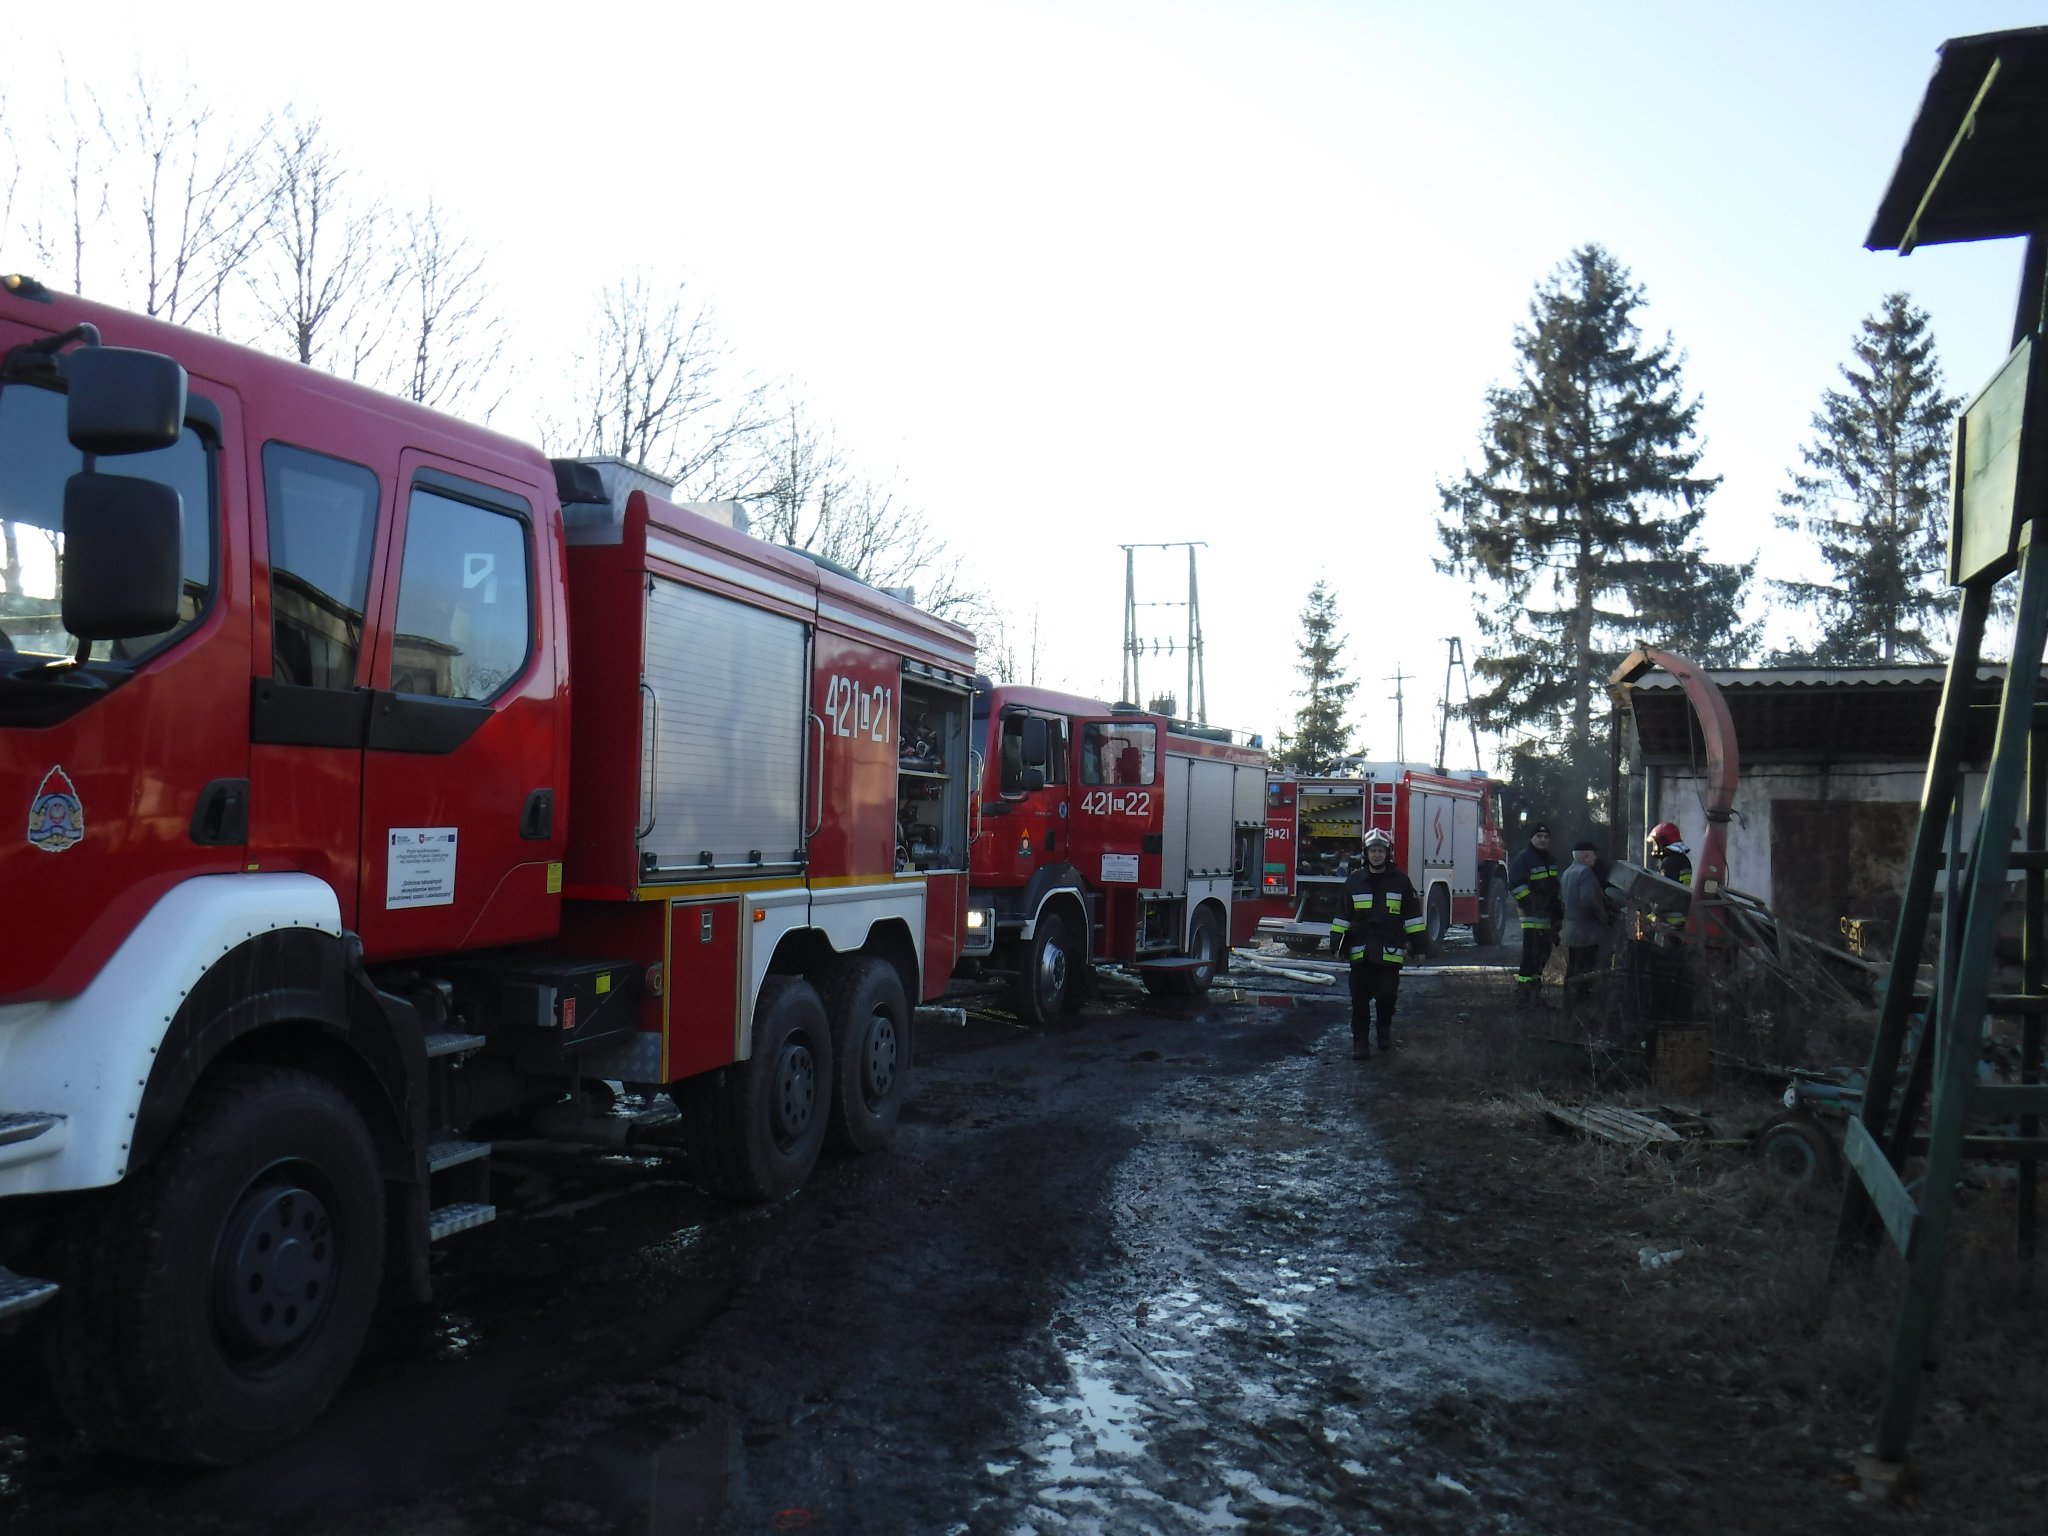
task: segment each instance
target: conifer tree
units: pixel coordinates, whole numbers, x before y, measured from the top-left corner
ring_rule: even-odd
[[[1300,616],[1304,633],[1297,646],[1301,659],[1296,668],[1307,685],[1297,693],[1305,701],[1297,712],[1293,735],[1283,737],[1274,758],[1278,766],[1308,776],[1324,774],[1349,750],[1352,729],[1343,719],[1357,683],[1345,680],[1338,661],[1345,639],[1336,633],[1338,618],[1335,597],[1321,579],[1312,587]]]
[[[1755,627],[1742,624],[1739,602],[1754,567],[1706,561],[1695,538],[1717,478],[1699,474],[1698,397],[1686,398],[1681,379],[1683,358],[1670,338],[1646,345],[1634,316],[1645,296],[1626,268],[1598,244],[1579,248],[1537,287],[1527,320],[1514,335],[1519,359],[1515,382],[1489,390],[1481,436],[1481,467],[1440,486],[1442,570],[1472,578],[1486,651],[1473,666],[1485,685],[1472,699],[1471,712],[1488,729],[1520,738],[1511,755],[1551,761],[1550,781],[1566,798],[1552,804],[1554,815],[1584,811],[1564,801],[1595,793],[1606,777],[1605,746],[1594,737],[1606,677],[1627,650],[1646,640],[1705,662],[1729,664],[1755,647]]]
[[[1778,526],[1809,535],[1832,576],[1827,581],[1777,581],[1772,585],[1819,620],[1820,634],[1811,658],[1826,665],[1936,659],[1941,645],[1940,616],[1949,599],[1945,582],[1952,419],[1961,402],[1945,392],[1927,316],[1902,293],[1893,293],[1864,321],[1840,372],[1846,388],[1826,390],[1812,419],[1813,437],[1801,450],[1805,471],[1792,471],[1792,487],[1782,493]]]

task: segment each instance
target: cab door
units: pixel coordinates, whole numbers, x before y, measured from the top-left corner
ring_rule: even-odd
[[[1161,727],[1156,717],[1127,715],[1080,721],[1077,748],[1077,782],[1073,787],[1073,861],[1086,877],[1108,889],[1158,890],[1162,884],[1165,815]]]
[[[369,956],[379,959],[522,941],[551,935],[558,925],[567,786],[566,686],[554,644],[561,581],[559,541],[536,518],[548,505],[532,487],[503,483],[409,450],[401,459],[400,505],[373,663],[363,774],[359,929]]]

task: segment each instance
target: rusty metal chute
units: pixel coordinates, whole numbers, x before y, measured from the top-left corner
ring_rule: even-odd
[[[1740,771],[1737,739],[1725,699],[1706,671],[1690,661],[1653,646],[1639,645],[1609,674],[1608,687],[1618,694],[1643,673],[1660,667],[1678,680],[1699,722],[1707,772],[1706,827],[1694,863],[1694,889],[1697,896],[1718,896],[1727,886],[1727,833]],[[1686,934],[1718,937],[1721,930],[1710,915],[1714,903],[1695,899],[1688,912]]]

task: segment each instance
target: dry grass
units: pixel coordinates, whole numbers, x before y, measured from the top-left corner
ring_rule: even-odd
[[[1566,1325],[1596,1315],[1617,1358],[1639,1364],[1711,1403],[1734,1456],[1773,1466],[1801,1444],[1847,1487],[1849,1457],[1872,1433],[1886,1383],[1906,1267],[1889,1247],[1830,1268],[1840,1187],[1796,1188],[1772,1177],[1740,1142],[1779,1108],[1769,1081],[1722,1074],[1683,1101],[1589,1054],[1555,1014],[1516,1011],[1510,977],[1472,970],[1403,993],[1404,1052],[1394,1061],[1384,1116],[1396,1154],[1428,1159],[1438,1188],[1455,1160],[1464,1209],[1486,1203],[1496,1219],[1451,1226],[1464,1251],[1444,1255],[1528,1282],[1530,1252],[1541,1253],[1543,1287],[1532,1287],[1532,1309]],[[2038,1471],[2037,1427],[2048,1419],[2048,1289],[2016,1255],[2016,1199],[2010,1180],[1964,1188],[1952,1233],[1945,1305],[1945,1359],[1924,1382],[1911,1453],[1931,1486],[1926,1500],[1983,1532],[2048,1529],[2048,1475]],[[1778,1065],[1861,1065],[1871,1020],[1854,1014],[1800,1021],[1797,1044],[1769,989],[1753,988],[1754,1018],[1718,999],[1710,1027],[1717,1048],[1756,1059],[1755,1041],[1786,1052]],[[1592,1099],[1646,1109],[1677,1103],[1710,1121],[1714,1140],[1658,1151],[1565,1134],[1543,1118],[1545,1100]],[[1683,1250],[1679,1262],[1648,1272],[1637,1262],[1640,1249]],[[1886,1521],[1911,1518],[1910,1508],[1877,1512]]]

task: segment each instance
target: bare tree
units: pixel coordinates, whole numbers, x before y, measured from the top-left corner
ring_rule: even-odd
[[[764,460],[768,488],[754,500],[753,530],[763,538],[824,557],[877,587],[913,590],[918,606],[940,616],[962,619],[987,615],[986,595],[965,581],[960,560],[933,531],[923,513],[903,503],[894,487],[854,471],[827,429],[810,422],[802,402],[793,397],[786,402]]]
[[[764,387],[735,377],[709,307],[687,308],[681,283],[663,300],[640,275],[608,285],[601,296],[595,346],[578,357],[572,398],[573,426],[546,434],[577,454],[619,457],[675,481],[680,497],[711,500],[746,496],[764,482],[758,458],[747,450],[768,424]]]
[[[61,227],[41,214],[24,224],[23,234],[48,278],[78,294],[87,293],[85,266],[87,229],[98,227],[108,210],[102,140],[92,111],[81,111],[67,76],[61,87],[61,115],[46,122],[43,134],[50,170],[61,186],[66,212],[66,226]]]
[[[20,190],[23,168],[12,122],[9,118],[5,90],[0,88],[0,242],[11,244],[11,236],[15,233],[13,221],[15,204]],[[0,263],[0,271],[13,270]]]
[[[318,118],[301,122],[288,109],[265,145],[264,172],[268,187],[262,246],[249,268],[249,284],[268,333],[301,363],[321,366],[350,378],[359,377],[389,335],[394,323],[395,262],[381,237],[386,215],[381,203],[353,204],[348,194],[351,175],[327,141]]]
[[[1039,681],[1040,613],[1034,609],[1030,617],[1028,639],[1020,639],[1014,614],[985,604],[980,611],[971,615],[955,614],[949,616],[971,624],[977,633],[977,663],[981,671],[998,683],[1036,685]]]
[[[497,372],[504,353],[503,328],[494,323],[493,293],[485,273],[485,258],[466,237],[450,232],[438,205],[430,199],[424,210],[410,217],[397,271],[404,327],[403,353],[385,375],[386,386],[416,402],[442,410],[461,411],[487,421],[505,395]]]
[[[221,329],[223,296],[262,234],[264,206],[257,154],[268,125],[246,137],[223,130],[191,84],[172,92],[138,66],[131,80],[132,97],[108,107],[88,90],[100,136],[108,153],[106,205],[117,229],[134,229],[141,243],[130,252],[131,303],[150,315],[181,324],[202,323]],[[74,175],[74,211],[81,203]]]

